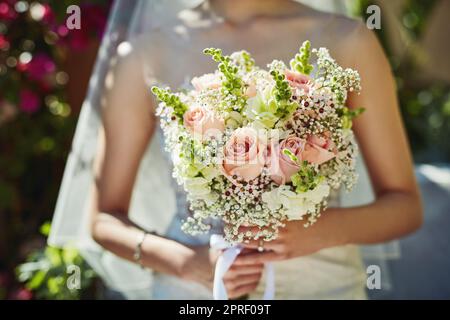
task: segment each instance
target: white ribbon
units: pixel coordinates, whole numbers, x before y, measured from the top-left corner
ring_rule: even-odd
[[[210,239],[210,244],[211,248],[224,251],[217,261],[215,269],[213,288],[213,294],[214,300],[228,300],[227,292],[223,281],[223,277],[244,247],[237,245],[232,245],[226,241],[221,235],[212,235]],[[273,300],[275,291],[275,279],[273,266],[270,262],[265,264],[266,280],[266,284],[263,299],[266,300]]]

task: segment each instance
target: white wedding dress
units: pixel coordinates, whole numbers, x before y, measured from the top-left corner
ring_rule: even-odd
[[[143,0],[130,2],[125,0],[117,0],[114,6],[107,32],[100,50],[99,57],[90,85],[89,94],[83,106],[73,144],[67,163],[53,220],[51,233],[48,241],[50,245],[61,247],[69,245],[77,247],[83,256],[110,288],[120,292],[128,299],[212,299],[212,292],[208,288],[170,276],[143,269],[131,262],[124,260],[105,250],[92,240],[89,231],[89,211],[91,200],[91,190],[94,180],[92,166],[96,151],[96,143],[101,122],[99,107],[111,59],[119,52],[128,48],[126,40],[131,32],[130,25],[144,32],[148,21],[154,22],[147,13],[149,5],[163,4],[172,5],[177,1],[153,1]],[[275,271],[275,299],[365,299],[366,276],[359,250],[356,246],[350,245],[323,250],[313,255],[274,263]],[[209,235],[194,237],[184,234],[180,228],[182,220],[187,216],[187,206],[184,193],[176,186],[171,174],[170,161],[162,146],[161,131],[157,130],[142,159],[133,191],[129,212],[130,219],[144,229],[153,231],[182,243],[193,245],[209,244]],[[369,179],[362,158],[358,159],[357,168],[360,178],[352,193],[335,193],[331,206],[354,206],[369,203],[373,198]],[[257,290],[250,298],[261,298],[264,287],[264,277]],[[384,247],[373,251],[374,255],[383,259],[385,255]],[[183,2],[194,2],[198,4],[201,0],[179,0]],[[216,225],[213,230],[220,233],[220,226]],[[155,10],[152,16],[158,16]]]

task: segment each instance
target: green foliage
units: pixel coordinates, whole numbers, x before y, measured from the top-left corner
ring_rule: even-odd
[[[290,62],[291,69],[295,71],[299,72],[303,74],[308,75],[312,72],[313,68],[313,65],[309,63],[310,58],[311,54],[311,44],[309,40],[303,42],[302,46],[300,47],[299,51]]]
[[[423,47],[422,37],[431,17],[431,14],[440,1],[436,0],[425,1],[419,0],[407,0],[399,16],[401,32],[409,49],[400,56],[388,40],[390,28],[384,27],[375,31],[390,61],[397,82],[399,102],[403,118],[413,153],[415,162],[450,162],[450,145],[447,141],[450,134],[450,116],[448,109],[450,98],[450,86],[448,82],[425,76],[422,62],[423,54]],[[367,18],[366,8],[376,2],[372,0],[356,0],[353,12],[357,15]]]
[[[310,164],[306,161],[299,161],[298,157],[294,154],[288,149],[282,149],[283,154],[289,157],[292,162],[299,164],[300,168],[298,172],[291,176],[291,180],[293,185],[296,189],[296,193],[308,192],[306,191],[312,190],[317,187],[317,186],[323,179],[323,177],[319,175],[314,166]]]
[[[284,155],[288,156],[292,162],[297,163],[299,160],[297,156],[288,149],[283,149],[283,151],[282,151]]]
[[[292,92],[289,84],[287,80],[285,80],[285,75],[281,73],[275,69],[271,69],[270,73],[275,81],[274,94],[277,105],[277,110],[275,114],[278,118],[282,119],[286,117],[292,113],[296,108],[296,104],[290,101],[291,95],[292,97]]]
[[[177,95],[171,92],[169,88],[165,89],[160,88],[155,86],[154,85],[151,89],[152,92],[158,99],[166,104],[166,106],[171,107],[173,110],[173,115],[174,115],[180,120],[178,121],[182,121],[184,113],[188,110],[188,109],[187,105],[183,103]]]
[[[25,263],[18,266],[16,270],[17,277],[19,281],[25,283],[26,288],[32,291],[35,297],[39,299],[46,299],[67,300],[80,299],[85,291],[90,288],[96,276],[94,272],[83,259],[76,249],[68,247],[61,249],[48,246],[46,248],[37,250],[30,255]],[[40,229],[46,236],[50,230],[50,223],[46,222]],[[79,288],[76,287],[69,289],[68,283],[75,280],[79,282]],[[75,267],[79,272],[79,274],[70,269]]]
[[[348,107],[344,107],[338,110],[337,110],[340,117],[341,117],[342,123],[342,127],[345,129],[351,129],[353,120],[355,118],[364,112],[366,110],[363,108],[349,109]]]
[[[226,98],[225,103],[230,103],[235,111],[240,112],[246,103],[246,99],[244,95],[244,84],[242,80],[238,75],[239,69],[233,62],[229,56],[224,56],[221,49],[213,48],[207,48],[203,51],[205,55],[210,55],[214,61],[218,62],[218,68],[225,78],[222,84],[222,89],[224,94]],[[251,63],[250,59],[248,63],[252,64]]]
[[[244,50],[240,52],[243,60],[243,66],[245,67],[245,71],[250,72],[253,68],[255,66],[255,62],[253,58],[251,57],[250,53]]]
[[[295,174],[291,176],[292,183],[296,189],[297,193],[307,192],[307,191],[315,189],[322,180],[323,182],[323,177],[318,174],[314,167],[315,166],[310,165],[307,161],[303,161],[300,165],[300,170]]]

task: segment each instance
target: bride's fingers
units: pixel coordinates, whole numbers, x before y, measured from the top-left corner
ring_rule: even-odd
[[[250,293],[256,290],[258,283],[256,282],[257,283],[247,284],[249,285],[244,285],[228,292],[229,298],[238,298]]]
[[[233,291],[242,286],[257,283],[261,280],[262,273],[257,273],[259,274],[245,275],[237,276],[237,277],[229,279],[224,279],[225,288],[227,289],[227,292]]]
[[[242,275],[247,275],[260,273],[263,271],[264,265],[262,264],[257,264],[253,265],[240,265],[242,266],[232,265],[230,268],[224,278],[228,276],[230,277]]]
[[[275,240],[269,241],[263,241],[261,244],[261,241],[259,240],[250,240],[246,243],[243,243],[241,244],[244,248],[249,249],[258,249],[260,246],[262,244],[263,249],[267,250],[271,250],[278,251],[278,250],[280,246],[280,240],[279,242],[276,238]]]
[[[283,256],[276,252],[272,251],[264,251],[266,252],[259,253],[259,252],[251,254],[240,256],[234,261],[235,266],[250,265],[259,264],[268,262],[272,261],[276,261],[283,260]]]

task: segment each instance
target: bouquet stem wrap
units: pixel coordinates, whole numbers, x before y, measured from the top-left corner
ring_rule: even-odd
[[[228,300],[228,295],[223,281],[223,277],[244,247],[237,245],[232,245],[219,235],[212,235],[210,241],[211,248],[225,251],[222,254],[218,259],[216,264],[213,287],[213,294],[214,300]],[[275,291],[275,280],[274,269],[272,263],[265,263],[266,283],[263,299],[266,300],[273,300]]]

